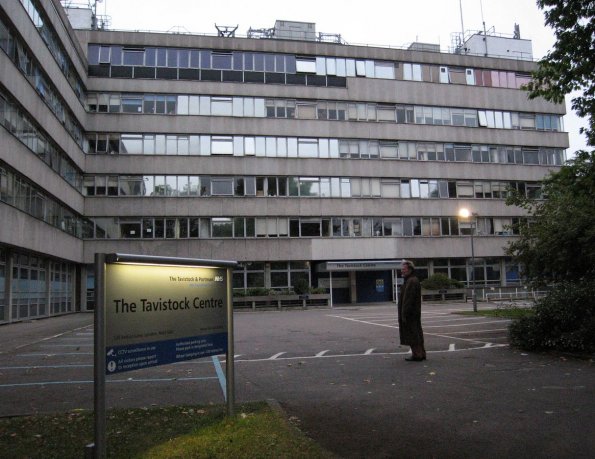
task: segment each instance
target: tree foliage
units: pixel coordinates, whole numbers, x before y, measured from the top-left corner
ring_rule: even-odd
[[[524,276],[535,284],[542,285],[565,281],[576,281],[595,278],[595,152],[583,152],[578,152],[576,158],[570,161],[557,172],[551,174],[545,180],[543,186],[544,200],[531,199],[515,194],[508,198],[507,204],[520,206],[526,209],[530,216],[529,220],[521,226],[519,239],[510,243],[506,251],[524,266]]]
[[[446,275],[442,273],[435,273],[428,278],[421,281],[422,288],[429,290],[437,290],[453,288],[460,288],[464,286],[462,282],[450,278]]]
[[[584,353],[595,353],[595,309],[593,305],[593,293],[595,289],[595,278],[580,283],[574,282],[562,282],[546,296],[538,301],[533,313],[511,323],[509,327],[511,343],[515,346],[528,350],[554,350]]]
[[[546,25],[552,27],[555,33],[556,41],[553,49],[539,61],[538,69],[533,73],[533,80],[526,87],[529,91],[529,98],[542,97],[549,101],[563,104],[565,95],[575,91],[581,91],[582,95],[575,97],[571,100],[572,108],[581,118],[588,118],[588,127],[580,132],[586,134],[588,145],[595,146],[595,86],[594,82],[595,70],[595,2],[591,0],[537,0],[537,4],[544,12]]]

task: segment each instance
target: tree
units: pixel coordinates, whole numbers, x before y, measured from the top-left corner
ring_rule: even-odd
[[[534,284],[542,285],[565,281],[576,282],[582,279],[595,279],[595,152],[584,152],[578,152],[575,158],[544,180],[543,189],[544,200],[530,199],[515,193],[507,199],[507,204],[519,206],[527,210],[530,216],[527,222],[521,224],[519,239],[510,243],[506,251],[524,266],[523,275]]]
[[[588,118],[588,127],[580,131],[587,136],[587,143],[591,146],[595,145],[595,87],[594,79],[595,75],[595,2],[591,0],[538,0],[537,4],[544,12],[546,25],[552,27],[555,33],[556,41],[553,49],[539,61],[538,69],[533,73],[532,80],[526,87],[530,98],[542,97],[549,101],[563,104],[565,95],[569,94],[574,91],[581,91],[582,95],[572,98],[571,103],[572,109],[577,112],[579,117]]]
[[[506,203],[523,207],[528,211],[529,220],[521,225],[519,239],[509,244],[507,252],[523,265],[524,276],[535,285],[555,285],[544,298],[537,301],[532,315],[510,325],[511,343],[529,350],[554,349],[567,351],[592,352],[595,348],[595,244],[595,150],[575,152],[575,158],[545,179],[543,186],[543,200],[534,200],[515,194]],[[588,118],[588,127],[580,131],[586,135],[588,146],[595,146],[595,0],[538,0],[537,5],[544,10],[547,25],[553,27],[557,40],[553,49],[540,61],[531,81],[526,87],[530,98],[542,97],[551,102],[562,103],[566,94],[577,91],[583,94],[571,99],[572,107],[580,117]]]
[[[593,253],[594,249],[595,213],[594,203],[595,190],[594,151],[576,151],[576,157],[544,181],[543,194],[546,200],[533,200],[517,195],[508,199],[507,204],[525,207],[530,217],[529,222],[521,225],[521,238],[509,245],[508,252],[524,265],[524,274],[532,283],[545,284],[567,280],[572,282],[582,278],[593,277],[595,273]],[[595,145],[595,2],[591,0],[537,0],[537,4],[544,12],[546,25],[553,28],[557,39],[553,49],[539,61],[537,70],[533,72],[532,81],[526,86],[530,98],[542,97],[552,102],[563,103],[565,95],[573,91],[582,91],[582,95],[572,98],[572,107],[579,116],[588,118],[588,127],[580,131],[586,134],[588,145]]]

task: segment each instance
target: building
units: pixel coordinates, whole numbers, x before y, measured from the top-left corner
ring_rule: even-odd
[[[10,322],[91,308],[94,254],[115,252],[235,260],[241,263],[233,279],[235,289],[257,287],[290,288],[299,277],[316,287],[332,288],[335,303],[392,300],[398,275],[395,269],[402,258],[415,259],[422,276],[439,272],[480,287],[519,285],[518,268],[505,257],[504,248],[514,235],[513,224],[523,217],[523,210],[504,205],[508,187],[539,197],[541,179],[563,163],[569,140],[561,122],[566,108],[540,99],[529,101],[520,88],[536,64],[527,59],[525,39],[520,57],[495,57],[487,52],[440,52],[435,45],[413,44],[409,49],[351,46],[314,31],[314,24],[277,21],[276,27],[243,39],[224,32],[216,36],[112,31],[98,26],[93,14],[91,28],[74,30],[59,0],[0,0],[0,283],[0,322]],[[458,218],[459,208],[467,207],[476,215],[471,223]],[[472,275],[470,235],[475,229],[475,269]]]

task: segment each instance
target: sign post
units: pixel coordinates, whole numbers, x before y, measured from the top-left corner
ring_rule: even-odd
[[[96,283],[95,336],[95,404],[95,442],[93,449],[95,458],[104,458],[106,454],[105,441],[106,422],[105,383],[106,375],[226,353],[226,391],[227,413],[232,416],[234,403],[233,332],[232,271],[236,262],[121,254],[95,254]]]

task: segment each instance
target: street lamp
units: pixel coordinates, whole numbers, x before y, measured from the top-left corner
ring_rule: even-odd
[[[477,296],[476,292],[475,271],[474,241],[474,234],[476,230],[477,222],[477,218],[478,214],[470,212],[467,208],[461,208],[459,211],[459,215],[461,218],[469,220],[471,227],[471,248],[472,268],[471,272],[472,292],[472,297],[473,311],[477,313]]]

